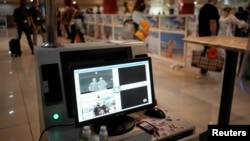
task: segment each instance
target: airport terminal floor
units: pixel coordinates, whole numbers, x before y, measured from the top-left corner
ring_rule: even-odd
[[[0,109],[0,141],[38,141],[40,134],[38,110],[38,104],[36,83],[34,55],[32,55],[27,43],[25,36],[23,35],[21,41],[22,57],[11,57],[8,53],[9,48],[8,41],[12,38],[16,37],[16,32],[14,28],[12,29],[8,29],[7,32],[1,29],[0,44]],[[170,68],[171,64],[162,60],[153,58],[153,72],[155,91],[157,99],[158,105],[165,107],[196,126],[195,133],[196,134],[184,140],[193,141],[198,141],[198,135],[207,129],[207,124],[216,124],[218,120],[218,116],[220,103],[220,98],[223,75],[223,72],[219,73],[209,72],[209,76],[205,79],[196,79],[199,70],[191,67],[185,67],[175,70]],[[250,124],[250,94],[246,94],[241,92],[236,83],[235,86],[230,119],[230,124]],[[65,39],[60,39],[64,42],[68,41]],[[41,38],[38,39],[41,43]]]

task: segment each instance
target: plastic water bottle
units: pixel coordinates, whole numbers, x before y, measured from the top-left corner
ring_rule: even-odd
[[[82,132],[82,141],[92,141],[91,132],[90,127],[88,126],[84,126]]]
[[[108,134],[107,127],[105,126],[101,126],[100,128],[99,137],[99,141],[108,141]]]

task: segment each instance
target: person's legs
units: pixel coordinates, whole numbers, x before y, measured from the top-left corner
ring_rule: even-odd
[[[75,25],[71,25],[71,43],[74,43],[76,35],[76,32]]]
[[[27,28],[23,30],[25,31],[24,32],[26,36],[29,46],[31,50],[31,53],[34,54],[33,45],[31,38],[31,35],[30,30],[31,29]]]
[[[62,32],[61,28],[60,24],[61,26],[60,22],[57,22],[57,36],[60,37],[62,36]]]
[[[37,38],[38,32],[38,28],[34,28],[33,26],[33,45],[36,46],[37,44]]]
[[[46,31],[43,29],[41,28],[43,27],[39,26],[38,30],[42,38],[42,43],[45,43],[47,41],[45,40],[46,36],[45,38]]]
[[[18,37],[17,37],[20,41],[22,34],[22,28],[21,27],[17,27],[17,29]]]
[[[85,41],[84,34],[79,31],[79,35],[82,42],[84,43]]]
[[[237,74],[239,75],[242,67],[242,64],[244,56],[245,53],[243,52],[241,52],[240,56],[239,60],[240,58],[239,63],[239,65]]]
[[[198,79],[205,78],[206,74],[207,74],[208,70],[204,69],[201,68],[200,70],[200,74],[195,77]],[[204,46],[204,48],[201,54],[203,56],[205,56],[207,52],[207,49],[210,47],[208,46]]]
[[[39,25],[37,28],[37,33],[41,35],[42,39],[42,43],[45,43],[46,42],[46,38],[45,33],[46,35],[46,29],[42,26],[44,25]]]
[[[201,55],[204,56],[206,55],[207,49],[210,47],[208,46],[204,46],[204,49]],[[201,76],[202,75],[206,75],[207,71],[206,69],[200,69]]]
[[[67,24],[63,25],[65,26],[66,33],[67,35],[67,39],[71,39],[71,34],[69,30],[69,25]]]
[[[13,56],[13,54],[15,54],[15,56],[18,56],[18,55],[21,56],[22,53],[22,51],[21,51],[21,43],[20,43],[21,42],[22,32],[23,32],[23,27],[17,27],[17,33],[18,33],[18,37],[17,38],[19,40],[19,47],[20,47],[20,50],[16,50],[16,51],[14,51],[15,53],[11,52],[11,56]],[[19,51],[20,51],[20,52]],[[20,53],[20,54],[19,54]]]

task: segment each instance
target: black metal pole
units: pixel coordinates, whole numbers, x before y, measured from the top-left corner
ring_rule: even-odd
[[[229,125],[230,121],[230,117],[231,111],[232,102],[234,90],[234,86],[235,82],[236,72],[238,57],[238,51],[228,50],[226,52],[226,60],[225,64],[223,82],[222,89],[220,106],[219,113],[218,121],[218,125]]]

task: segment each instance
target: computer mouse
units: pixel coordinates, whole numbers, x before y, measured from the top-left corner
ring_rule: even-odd
[[[151,109],[147,109],[145,112],[145,116],[146,115],[150,117],[153,117],[162,119],[166,117],[165,113],[160,109],[158,108],[149,108]]]

